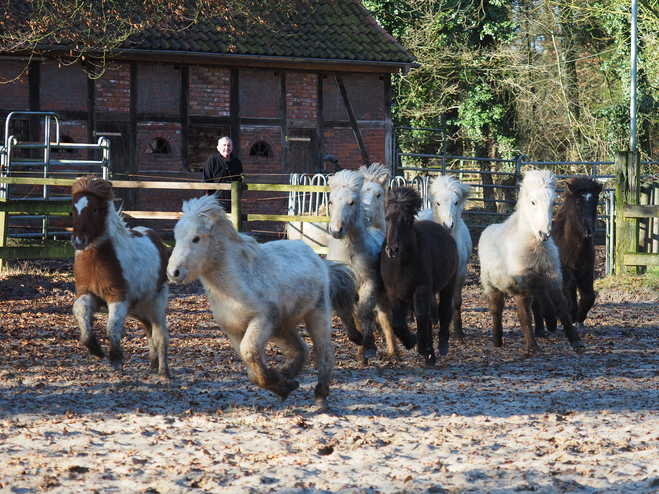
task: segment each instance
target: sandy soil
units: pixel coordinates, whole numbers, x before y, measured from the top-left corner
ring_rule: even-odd
[[[271,492],[309,493],[576,492],[650,493],[659,491],[659,374],[657,352],[659,307],[656,303],[612,291],[601,295],[582,335],[587,351],[576,355],[562,334],[540,342],[541,355],[527,356],[511,302],[507,303],[503,349],[492,348],[489,319],[474,272],[467,287],[464,311],[466,341],[457,343],[435,369],[427,369],[413,352],[402,349],[402,358],[395,366],[383,356],[364,369],[354,361],[355,348],[338,328],[334,332],[337,363],[328,413],[315,413],[313,395],[316,376],[313,364],[301,374],[301,387],[284,403],[249,383],[240,362],[213,321],[200,285],[171,289],[168,322],[172,339],[170,362],[174,379],[166,383],[149,376],[146,341],[137,325],[129,322],[124,340],[127,359],[123,373],[113,373],[106,362],[90,357],[78,342],[71,312],[74,285],[71,275],[0,277],[0,383],[0,492],[76,492],[167,493],[208,492],[252,493]],[[275,362],[280,357],[274,347],[269,354]],[[102,316],[96,324],[101,333]]]

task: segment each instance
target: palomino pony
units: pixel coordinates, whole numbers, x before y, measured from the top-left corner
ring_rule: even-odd
[[[456,287],[454,298],[454,316],[451,326],[451,338],[464,339],[464,334],[462,327],[461,309],[462,305],[462,292],[467,276],[467,266],[473,247],[470,233],[462,217],[465,204],[471,193],[471,189],[468,185],[461,182],[452,175],[444,175],[435,177],[430,186],[430,194],[432,198],[432,209],[421,211],[417,217],[423,219],[430,219],[443,226],[449,231],[456,242],[458,250],[458,265]],[[432,215],[428,215],[427,211],[431,211]]]
[[[579,334],[572,325],[561,289],[562,278],[558,250],[551,237],[553,208],[555,200],[556,176],[548,170],[533,170],[526,173],[522,182],[516,210],[504,223],[488,226],[481,235],[478,248],[481,267],[481,281],[493,320],[493,342],[495,347],[501,347],[503,334],[502,315],[506,295],[516,296],[518,318],[523,331],[527,352],[539,352],[532,330],[531,311],[532,300],[537,300],[545,314],[557,314],[563,324],[567,338],[575,349],[583,347]]]
[[[407,327],[407,315],[410,308],[414,310],[417,326],[418,352],[424,357],[426,365],[434,365],[436,361],[433,346],[431,315],[438,295],[439,338],[438,347],[440,355],[446,355],[449,350],[449,328],[452,317],[453,298],[457,277],[458,254],[456,242],[445,228],[432,221],[415,221],[415,216],[422,204],[422,198],[413,187],[395,187],[388,190],[386,198],[386,239],[380,257],[381,274],[392,311],[394,332],[408,349],[415,345],[415,339]]]
[[[378,163],[374,163],[369,166],[361,166],[358,171],[364,178],[361,193],[362,208],[367,219],[372,227],[382,231],[384,233],[386,229],[386,224],[384,216],[386,189],[389,176],[389,171],[382,165]]]
[[[107,335],[110,345],[110,361],[114,370],[121,370],[123,366],[123,353],[120,342],[126,317],[130,316],[141,322],[147,335],[150,353],[150,368],[164,378],[170,377],[167,361],[169,339],[165,316],[168,298],[168,289],[166,273],[167,257],[165,248],[155,232],[142,226],[128,230],[113,204],[113,192],[110,182],[86,176],[75,182],[72,188],[74,218],[72,242],[76,250],[74,268],[77,297],[73,307],[73,313],[80,329],[81,341],[93,355],[103,359],[105,354],[93,332],[93,314],[102,309],[108,309]]]
[[[171,282],[178,284],[201,280],[209,299],[214,318],[227,335],[246,366],[249,379],[258,386],[274,393],[283,401],[300,385],[294,379],[309,360],[309,349],[297,330],[297,325],[303,321],[313,343],[318,374],[318,383],[315,389],[316,404],[321,409],[326,408],[332,370],[334,366],[334,352],[331,339],[331,324],[332,308],[352,308],[355,296],[355,277],[346,266],[322,260],[308,245],[301,241],[281,240],[260,244],[250,236],[237,232],[214,196],[204,196],[184,203],[182,216],[174,228],[176,244],[169,261],[167,274]],[[285,362],[281,372],[268,365],[264,349],[268,341],[273,341],[283,351]]]
[[[369,227],[370,222],[364,213],[361,200],[361,192],[363,184],[363,177],[360,173],[350,170],[342,170],[329,179],[331,212],[330,232],[332,236],[329,245],[327,259],[340,262],[350,267],[357,279],[357,287],[358,298],[356,308],[356,320],[352,309],[348,312],[338,313],[351,340],[357,342],[357,338],[350,336],[361,334],[363,338],[357,355],[361,363],[367,363],[368,359],[375,357],[377,353],[373,334],[374,312],[378,323],[383,331],[389,356],[393,358],[397,353],[396,345],[390,317],[390,310],[386,296],[381,289],[381,281],[378,271],[380,251],[384,238],[383,232]]]
[[[567,300],[572,323],[581,327],[595,301],[594,280],[595,251],[593,238],[597,225],[597,211],[600,194],[603,188],[602,184],[589,177],[574,177],[566,183],[566,188],[563,195],[563,203],[554,217],[552,237],[559,251],[563,280],[563,292]],[[536,327],[536,336],[544,334],[543,319],[539,305],[534,302],[533,308]],[[550,313],[548,317],[547,325],[550,330],[556,330],[556,322]],[[577,291],[580,297],[577,303]]]

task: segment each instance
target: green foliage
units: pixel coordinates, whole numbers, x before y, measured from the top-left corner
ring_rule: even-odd
[[[629,147],[630,119],[630,2],[626,0],[520,0],[513,2],[498,0],[481,1],[471,0],[369,0],[364,2],[380,23],[394,35],[418,60],[420,67],[405,75],[394,76],[394,116],[398,125],[435,126],[445,119],[453,152],[505,157],[526,154],[534,160],[560,161],[589,160],[610,160],[613,152]],[[659,142],[652,141],[659,132],[659,59],[656,55],[659,50],[659,1],[640,0],[638,25],[638,56],[637,143],[643,159],[659,159]]]

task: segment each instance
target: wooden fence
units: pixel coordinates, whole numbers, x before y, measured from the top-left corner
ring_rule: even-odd
[[[635,273],[642,273],[646,266],[659,266],[659,253],[640,252],[639,239],[639,219],[659,218],[659,205],[641,205],[640,165],[638,153],[624,152],[617,152],[615,157],[616,173],[616,226],[615,259],[616,273],[630,272]],[[651,224],[647,220],[645,224]]]
[[[9,199],[0,199],[0,263],[5,259],[24,259],[73,257],[74,251],[69,240],[36,239],[26,242],[12,242],[20,245],[9,245],[8,228],[8,214],[33,214],[72,215],[72,201],[53,200]],[[329,192],[329,187],[323,186],[276,184],[254,184],[234,182],[230,184],[214,184],[194,182],[112,181],[113,188],[146,189],[209,190],[231,190],[232,213],[226,214],[238,231],[242,230],[242,221],[274,221],[279,222],[298,221],[329,222],[329,216],[254,214],[242,214],[242,191],[277,192]],[[16,185],[59,186],[71,186],[75,179],[59,179],[0,177],[0,183]],[[182,216],[182,212],[150,211],[121,211],[125,216],[135,219],[162,220],[177,220]],[[326,253],[326,247],[313,248],[319,253]]]

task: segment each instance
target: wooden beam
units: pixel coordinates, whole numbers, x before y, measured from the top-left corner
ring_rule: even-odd
[[[659,254],[643,253],[625,252],[623,258],[623,263],[627,266],[659,266]]]
[[[370,166],[371,162],[365,143],[352,106],[349,98],[341,75],[334,74],[334,79],[343,100],[344,105],[349,117],[351,125],[361,152],[363,162],[365,166]]]
[[[0,247],[0,259],[35,259],[58,258],[67,258],[74,257],[75,251],[72,245],[49,245],[44,246],[38,246]]]
[[[659,217],[659,206],[645,205],[623,205],[623,213],[625,218],[650,218]]]
[[[273,221],[296,222],[306,222],[329,223],[331,219],[331,216],[291,215],[256,214],[247,214],[242,217],[247,221]]]
[[[70,201],[35,200],[12,200],[2,199],[0,202],[0,211],[6,212],[11,214],[24,213],[36,213],[40,214],[47,213],[73,213],[72,205]]]

